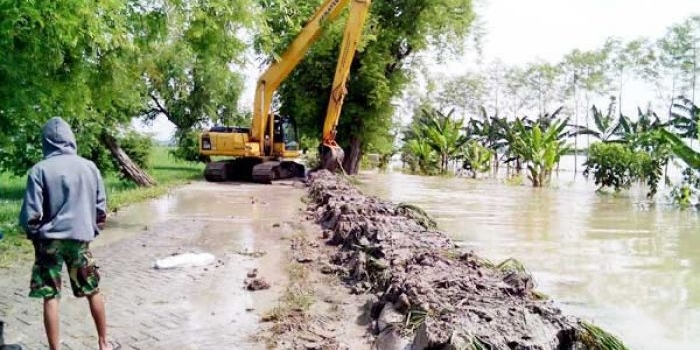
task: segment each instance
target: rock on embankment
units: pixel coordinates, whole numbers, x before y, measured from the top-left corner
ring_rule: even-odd
[[[328,243],[339,248],[330,259],[332,264],[325,271],[340,273],[355,292],[371,292],[379,296],[372,310],[374,332],[379,335],[376,344],[378,349],[399,349],[406,338],[413,349],[583,349],[592,347],[584,345],[583,327],[578,319],[564,315],[550,301],[542,300],[532,290],[533,284],[530,276],[520,269],[497,268],[470,252],[459,252],[453,242],[443,233],[436,230],[434,222],[421,210],[413,207],[393,204],[364,195],[347,181],[326,171],[321,171],[310,175],[309,184],[310,203],[309,210],[328,238]]]

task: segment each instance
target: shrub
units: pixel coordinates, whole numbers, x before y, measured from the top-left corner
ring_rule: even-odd
[[[126,133],[117,140],[119,144],[125,153],[129,156],[131,160],[144,170],[150,169],[151,165],[151,157],[153,150],[153,142],[150,136],[141,134],[133,130]]]
[[[612,188],[616,191],[629,188],[636,175],[637,171],[634,158],[635,156],[634,152],[626,145],[618,143],[594,143],[590,145],[588,158],[585,164],[584,176],[594,175],[595,184],[601,188],[606,187]]]

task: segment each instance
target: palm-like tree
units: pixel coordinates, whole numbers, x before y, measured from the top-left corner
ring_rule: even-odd
[[[674,104],[672,109],[670,125],[676,129],[678,135],[682,138],[687,138],[694,139],[699,137],[698,130],[698,121],[700,118],[700,107],[696,106],[693,101],[681,95]]]
[[[516,120],[514,124],[514,141],[511,147],[514,153],[528,163],[529,177],[534,187],[541,187],[546,185],[555,166],[570,148],[565,144],[566,130],[569,119],[553,121],[548,127],[543,128],[538,122],[528,127],[520,120]]]
[[[420,121],[420,127],[428,145],[432,150],[436,152],[439,158],[439,162],[440,172],[444,175],[447,171],[449,161],[453,159],[458,155],[468,139],[462,132],[462,127],[464,124],[464,119],[453,118],[454,109],[447,114],[435,109],[427,109],[423,111],[423,116]]]
[[[660,130],[667,126],[667,124],[662,122],[657,114],[650,109],[645,112],[638,108],[638,118],[636,121],[632,121],[628,116],[621,115],[619,119],[619,129],[617,132],[622,142],[628,143],[634,146],[643,146],[647,138],[655,131]]]
[[[614,117],[616,103],[613,99],[608,106],[608,108],[605,114],[593,104],[591,109],[594,121],[595,128],[588,128],[584,126],[573,125],[575,129],[573,132],[574,135],[589,135],[603,142],[611,142],[619,140],[619,137],[622,129],[620,121]]]
[[[422,109],[420,118],[414,121],[411,127],[404,131],[404,157],[409,163],[413,170],[420,169],[422,174],[431,174],[433,169],[437,167],[441,174],[446,174],[450,161],[458,158],[462,152],[463,147],[469,139],[463,132],[464,119],[453,118],[454,110],[446,114],[433,108]]]

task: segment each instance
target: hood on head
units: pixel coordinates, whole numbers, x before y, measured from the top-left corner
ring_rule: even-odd
[[[43,128],[42,135],[42,142],[44,157],[48,158],[52,156],[66,154],[77,154],[77,143],[73,132],[69,124],[59,117],[54,117],[47,122]]]

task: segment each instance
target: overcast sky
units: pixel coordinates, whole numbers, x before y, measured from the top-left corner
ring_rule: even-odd
[[[497,58],[509,65],[520,65],[540,59],[556,63],[567,53],[576,48],[584,50],[599,48],[607,38],[613,36],[628,40],[640,37],[658,38],[663,35],[669,25],[680,22],[693,15],[700,15],[700,0],[522,0],[476,0],[478,14],[483,22],[486,35],[484,39],[484,55],[486,62]],[[434,65],[431,70],[438,72],[460,73],[469,68],[474,59],[474,54],[468,52],[466,56],[443,65]],[[155,133],[159,140],[169,139],[174,129],[164,118],[159,118],[152,127],[145,127],[146,131]],[[244,106],[252,104],[254,86],[259,72],[253,68],[247,72],[246,88],[241,102]]]

